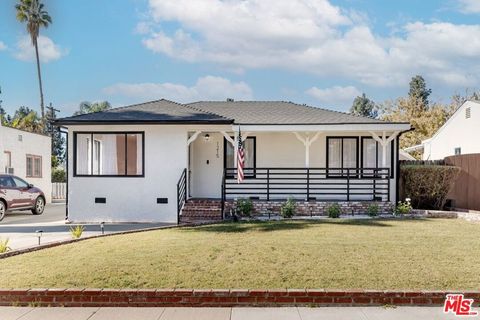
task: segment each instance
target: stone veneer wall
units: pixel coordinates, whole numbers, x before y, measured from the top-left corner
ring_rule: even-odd
[[[392,213],[393,206],[391,202],[354,201],[347,202],[347,201],[330,202],[310,201],[312,202],[302,201],[296,201],[296,216],[309,216],[311,215],[316,216],[327,215],[327,208],[331,205],[335,203],[339,204],[342,210],[342,214],[353,215],[366,214],[369,206],[375,203],[379,208],[379,214]],[[273,214],[279,214],[281,206],[286,201],[278,201],[274,200],[270,201],[258,200],[252,200],[254,207],[253,215],[259,215],[268,214],[269,210]],[[226,212],[228,213],[232,207],[235,207],[237,201],[228,201],[225,206]]]

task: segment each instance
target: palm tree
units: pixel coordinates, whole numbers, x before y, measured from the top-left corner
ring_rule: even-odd
[[[39,56],[37,39],[38,40],[40,28],[43,27],[47,28],[52,22],[52,20],[48,13],[44,8],[44,4],[39,1],[41,0],[19,0],[19,3],[15,6],[16,10],[16,16],[19,21],[26,24],[27,31],[31,38],[32,44],[35,50],[40,93],[40,102],[42,121],[45,121],[44,101]]]

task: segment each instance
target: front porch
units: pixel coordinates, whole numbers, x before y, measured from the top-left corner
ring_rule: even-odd
[[[253,200],[256,213],[278,212],[280,205],[290,197],[297,201],[298,215],[324,215],[326,207],[333,202],[339,203],[345,213],[365,213],[367,208],[373,202],[378,204],[382,212],[386,212],[396,200],[396,172],[398,137],[398,131],[357,131],[354,127],[349,131],[289,131],[285,128],[277,131],[248,130],[242,131],[242,140],[245,147],[246,158],[245,179],[241,184],[237,182],[236,156],[239,136],[238,131],[208,130],[190,131],[188,138],[188,164],[177,186],[177,197],[179,221],[185,201],[187,205],[184,211],[190,215],[213,220],[223,219],[234,205],[237,199],[246,198]]]

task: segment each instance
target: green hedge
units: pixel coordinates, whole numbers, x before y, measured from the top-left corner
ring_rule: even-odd
[[[400,171],[402,183],[404,189],[402,193],[406,198],[410,198],[414,208],[423,209],[435,209],[440,210],[444,207],[448,194],[454,183],[461,169],[455,166],[433,165],[402,165]]]

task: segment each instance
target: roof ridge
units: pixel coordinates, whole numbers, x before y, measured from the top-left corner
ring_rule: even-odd
[[[359,118],[363,118],[373,120],[377,120],[382,122],[386,122],[384,120],[367,116],[363,116],[351,113],[352,112],[347,112],[329,109],[321,107],[316,107],[305,104],[301,104],[290,101],[287,101],[290,103],[301,106],[313,109],[319,109],[324,111],[338,113],[343,115],[347,115]]]
[[[199,102],[195,102],[191,103],[182,105],[188,108],[193,110],[202,112],[208,114],[217,116],[227,120],[235,121],[235,119],[228,118],[219,114],[209,111],[203,110],[199,108],[194,108],[196,107],[191,106],[191,104],[197,103]]]
[[[101,110],[87,113],[88,114],[94,114],[104,112],[109,112],[113,111],[126,109],[132,107],[138,106],[151,103],[162,101],[162,100],[167,101],[174,103],[177,103],[172,101],[171,101],[161,98],[163,99],[158,99],[145,102],[141,103],[132,104],[130,105],[117,107],[105,110]],[[75,118],[80,116],[84,116],[85,114],[76,114],[63,118]]]

